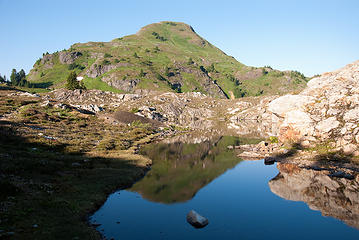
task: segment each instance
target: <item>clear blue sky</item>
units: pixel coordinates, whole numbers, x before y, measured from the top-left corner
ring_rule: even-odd
[[[1,17],[0,26],[1,35],[0,42],[0,74],[9,76],[12,68],[30,70],[35,61],[45,52],[52,52],[64,49],[77,42],[100,41],[109,41],[115,38],[135,33],[143,26],[155,22],[167,20],[184,22],[189,24],[204,38],[244,64],[252,66],[261,66],[268,65],[281,70],[298,70],[309,76],[315,74],[333,70],[359,59],[359,0],[252,0],[244,1],[238,0],[204,1],[200,0],[162,1],[139,1],[104,0],[100,1],[82,0],[0,0]]]

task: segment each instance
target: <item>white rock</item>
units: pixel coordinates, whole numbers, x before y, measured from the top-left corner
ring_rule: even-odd
[[[340,123],[341,122],[337,121],[336,117],[330,117],[318,123],[316,127],[315,127],[317,131],[321,132],[322,133],[327,133],[331,131],[333,129],[338,127]]]
[[[314,123],[309,114],[305,112],[298,110],[292,110],[294,111],[287,112],[285,115],[285,119],[282,126],[290,126],[294,128],[295,129],[300,131],[301,135],[309,135],[313,134],[314,127]]]
[[[336,108],[329,108],[327,112],[327,115],[333,115],[331,116],[336,115],[340,113],[340,110]]]
[[[305,140],[301,142],[301,146],[305,148],[309,148],[311,145],[309,141],[307,140]]]
[[[343,150],[344,154],[349,155],[353,154],[357,149],[357,146],[353,144],[348,144],[344,146],[343,145]]]
[[[273,113],[282,117],[284,117],[287,112],[295,110],[304,110],[306,105],[310,103],[314,102],[314,98],[310,96],[298,95],[285,95],[274,100],[270,103],[268,105],[268,110]]]
[[[344,114],[343,120],[348,121],[357,121],[359,118],[359,108],[355,108],[351,110],[350,110]]]

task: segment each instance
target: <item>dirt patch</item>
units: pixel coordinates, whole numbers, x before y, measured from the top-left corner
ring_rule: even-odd
[[[136,114],[124,111],[116,111],[112,116],[115,120],[121,123],[128,124],[130,124],[134,122],[139,122],[143,124],[149,124],[154,127],[158,127],[163,125],[161,122],[136,115]]]

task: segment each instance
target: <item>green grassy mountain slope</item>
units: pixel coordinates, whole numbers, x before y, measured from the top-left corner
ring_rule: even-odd
[[[79,43],[72,45],[70,49],[50,54],[44,54],[34,65],[28,76],[29,81],[43,84],[41,86],[56,88],[63,87],[67,76],[72,71],[76,71],[78,75],[84,77],[84,82],[87,88],[121,92],[132,92],[138,89],[149,89],[153,90],[183,92],[198,91],[214,97],[238,97],[260,95],[282,94],[302,89],[305,85],[307,79],[298,72],[291,71],[283,72],[271,69],[270,67],[258,68],[246,66],[217,48],[201,37],[187,24],[175,22],[161,22],[145,26],[136,34],[115,39],[110,42],[97,42]]]

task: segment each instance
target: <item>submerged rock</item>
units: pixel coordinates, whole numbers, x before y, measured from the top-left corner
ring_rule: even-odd
[[[192,210],[187,214],[187,215],[186,219],[188,223],[190,223],[193,227],[197,228],[201,228],[205,227],[209,223],[207,218],[204,217],[198,214],[196,211]]]

